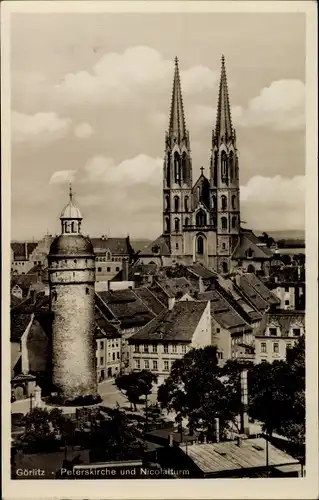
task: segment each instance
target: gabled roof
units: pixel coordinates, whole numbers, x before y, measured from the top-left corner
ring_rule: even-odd
[[[209,300],[211,305],[211,314],[214,319],[224,328],[228,330],[232,333],[247,331],[251,331],[251,327],[248,324],[233,308],[229,302],[216,290],[212,290],[199,294],[199,300]]]
[[[243,291],[230,279],[219,276],[216,285],[216,289],[221,292],[222,296],[230,296],[230,299],[236,309],[238,308],[243,311],[243,313],[249,321],[256,321],[261,319],[262,315],[260,312],[256,311],[252,305],[248,302],[246,297]]]
[[[187,270],[196,276],[205,279],[217,278],[218,275],[214,272],[210,270],[200,263],[195,263],[186,267]]]
[[[165,311],[155,318],[142,328],[130,338],[130,342],[139,341],[158,341],[162,342],[169,341],[191,342],[194,333],[207,305],[207,302],[198,302],[192,301],[186,302],[180,301],[175,304],[172,310]]]
[[[142,276],[152,276],[156,274],[157,272],[158,266],[155,264],[134,264],[136,265],[130,267],[129,269],[129,273],[128,274],[129,280],[133,280],[137,278],[135,277]]]
[[[184,294],[192,290],[192,286],[190,282],[184,277],[178,277],[176,278],[159,278],[154,282],[154,286],[159,286],[164,293],[170,298],[176,297],[176,295],[180,293]]]
[[[201,202],[207,210],[209,206],[209,188],[210,186],[209,181],[203,173],[201,173],[201,174],[192,188],[192,207],[193,211],[198,207]],[[201,195],[199,198],[198,193],[198,187],[201,187]]]
[[[134,294],[132,290],[128,289],[120,290],[104,292],[96,292],[97,302],[98,307],[99,307],[108,320],[116,319],[120,321],[122,326],[127,328],[140,325],[144,325],[149,321],[155,317],[154,313],[143,303],[141,299]]]
[[[263,312],[268,308],[270,304],[269,299],[266,300],[252,284],[246,274],[244,274],[239,277],[239,287],[250,301],[253,305],[258,311]],[[271,303],[274,304],[279,303],[275,300]]]
[[[281,336],[289,336],[289,332],[292,326],[297,323],[300,324],[305,325],[305,313],[302,311],[278,310],[274,312],[268,312],[264,314],[258,330],[256,333],[256,336],[264,336],[266,331],[267,326],[273,323],[278,323],[280,327]]]
[[[133,293],[140,299],[141,299],[144,304],[156,315],[160,313],[164,310],[166,310],[165,306],[148,287],[140,287],[138,288],[133,289]]]
[[[265,301],[270,305],[279,305],[280,303],[280,299],[274,295],[260,279],[253,273],[245,273],[243,276]]]
[[[138,256],[152,256],[156,257],[161,256],[170,256],[169,236],[163,235],[162,233],[157,239],[150,243],[143,249],[138,252]],[[156,247],[157,249],[157,253],[153,252]]]
[[[268,260],[272,258],[274,254],[266,245],[260,241],[254,233],[250,230],[243,229],[241,228],[238,245],[236,247],[232,256],[232,259],[246,259],[247,257],[246,251],[247,252],[252,249],[253,253],[252,261],[255,259],[266,259]]]
[[[108,250],[114,255],[128,256],[132,254],[133,250],[131,246],[128,238],[110,238],[104,237],[106,238],[91,238],[92,245],[95,253],[99,253],[103,252],[104,253]]]
[[[95,317],[96,329],[95,334],[96,338],[119,338],[122,336],[121,335],[118,329],[112,324],[110,322],[96,306],[95,311]]]

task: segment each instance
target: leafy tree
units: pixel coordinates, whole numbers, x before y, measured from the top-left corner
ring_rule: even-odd
[[[132,372],[128,374],[124,375],[120,375],[116,377],[115,382],[118,388],[127,398],[133,407],[136,412],[137,407],[136,406],[142,396],[145,396],[146,402],[147,405],[147,399],[152,390],[153,383],[157,383],[157,376],[151,372],[147,370],[143,370],[138,372]]]
[[[215,425],[215,418],[219,418],[221,435],[225,432],[230,422],[235,420],[238,410],[236,398],[234,398],[234,388],[230,385],[224,383],[221,378],[222,372],[218,365],[216,346],[208,346],[201,349],[194,349],[188,352],[182,359],[176,360],[173,364],[170,375],[158,391],[158,400],[163,408],[176,413],[175,421],[181,423],[183,418],[187,418],[190,431],[201,430],[210,438],[214,437]]]

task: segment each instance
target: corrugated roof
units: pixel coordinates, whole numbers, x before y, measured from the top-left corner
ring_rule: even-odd
[[[185,302],[181,301],[176,303],[172,310],[165,311],[150,322],[131,337],[132,341],[136,340],[165,341],[183,341],[190,342],[197,326],[207,305],[207,302],[197,302],[193,301]]]
[[[243,439],[241,446],[238,446],[237,441],[230,441],[217,443],[203,444],[195,444],[187,447],[187,454],[192,461],[206,474],[219,473],[225,471],[234,471],[240,469],[266,467],[266,441],[263,437],[254,439]],[[291,456],[275,447],[270,443],[268,443],[269,457],[269,466],[277,466],[285,464],[295,464],[299,462]],[[181,445],[181,450],[186,453],[185,445]]]

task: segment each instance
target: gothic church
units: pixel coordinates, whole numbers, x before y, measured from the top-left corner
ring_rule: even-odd
[[[176,57],[169,126],[165,139],[165,152],[163,168],[163,234],[139,253],[139,263],[155,263],[163,267],[178,264],[191,265],[195,262],[199,262],[208,268],[222,274],[233,272],[236,268],[243,268],[250,271],[267,271],[273,253],[249,230],[241,228],[240,210],[238,154],[236,144],[236,134],[232,124],[224,56],[222,58],[216,124],[212,134],[211,156],[209,174],[209,178],[205,177],[203,166],[201,170],[201,174],[194,185],[192,175],[192,163],[189,132],[186,127],[178,62]]]

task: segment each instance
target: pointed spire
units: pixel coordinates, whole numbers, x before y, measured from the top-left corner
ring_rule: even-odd
[[[187,132],[185,122],[180,79],[179,70],[178,59],[179,58],[175,57],[175,63],[174,78],[172,94],[171,108],[170,112],[169,131],[169,135],[173,135],[178,139],[179,143],[182,139],[187,137]]]
[[[232,129],[231,114],[230,110],[228,90],[225,63],[225,58],[222,54],[221,63],[221,73],[219,90],[218,103],[217,113],[216,128],[216,135],[220,137],[224,137],[226,139],[232,137]]]

